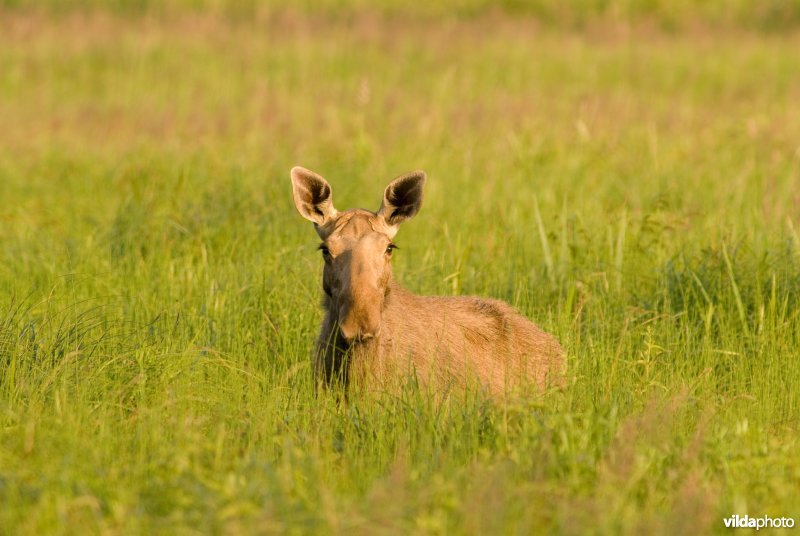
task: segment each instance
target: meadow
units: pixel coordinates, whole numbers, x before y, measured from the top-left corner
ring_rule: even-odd
[[[792,2],[732,3],[683,1],[676,13],[657,3],[602,3],[596,11],[559,11],[555,2],[505,2],[502,9],[475,0],[464,10],[399,2],[305,3],[164,2],[65,3],[6,1],[0,3],[0,529],[1,534],[619,534],[725,533],[723,518],[733,514],[800,518],[800,62],[799,8]],[[389,179],[416,168],[429,173],[423,210],[396,237],[395,278],[418,294],[476,294],[507,300],[561,340],[569,355],[569,386],[562,392],[524,395],[501,405],[478,394],[441,402],[414,388],[379,400],[355,397],[346,404],[314,391],[309,359],[321,314],[319,239],[292,204],[289,169],[298,164],[322,173],[333,186],[337,208],[377,208]]]

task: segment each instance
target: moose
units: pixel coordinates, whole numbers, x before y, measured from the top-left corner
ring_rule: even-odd
[[[516,386],[529,385],[540,391],[550,386],[563,386],[566,361],[564,350],[554,336],[542,330],[505,302],[475,297],[418,296],[401,287],[392,277],[391,259],[397,246],[392,242],[401,223],[415,216],[421,208],[426,173],[415,171],[395,178],[385,189],[381,206],[377,212],[357,208],[339,212],[334,208],[330,184],[318,174],[298,166],[290,170],[294,202],[300,214],[312,223],[322,242],[319,246],[324,262],[322,282],[324,315],[313,359],[313,370],[318,383],[328,387],[339,384],[346,391],[356,386],[370,390],[388,388],[391,382],[415,379],[421,385],[436,387],[442,385],[466,387],[471,381],[491,396],[497,396]]]

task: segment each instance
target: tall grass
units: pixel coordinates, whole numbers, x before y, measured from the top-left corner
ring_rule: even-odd
[[[88,14],[6,9],[0,23],[0,295],[0,533],[127,533],[654,533],[722,531],[722,518],[734,513],[800,517],[798,434],[800,407],[800,273],[797,213],[800,65],[793,33],[772,37],[723,28],[700,33],[596,27],[587,33],[545,29],[537,22],[496,12],[467,18],[376,14],[365,7],[344,18],[296,11],[252,24],[176,7],[165,18],[100,9]],[[337,402],[336,397],[314,394],[308,360],[318,324],[320,263],[313,231],[293,210],[287,171],[298,163],[329,178],[337,207],[377,207],[384,184],[402,172],[421,167],[429,173],[424,209],[400,231],[394,272],[404,285],[420,293],[485,295],[505,299],[560,338],[569,353],[570,386],[561,394],[521,397],[501,406],[476,394],[442,402],[411,385],[398,396]]]

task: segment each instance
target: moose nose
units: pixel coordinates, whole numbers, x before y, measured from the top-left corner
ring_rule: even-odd
[[[358,327],[352,328],[346,325],[341,325],[340,330],[341,334],[347,343],[360,342],[364,342],[377,337],[379,333],[379,329],[362,329]]]
[[[359,331],[357,335],[356,336],[356,340],[361,342],[362,341],[366,341],[374,338],[377,337],[377,332],[372,330],[369,330],[365,331]]]

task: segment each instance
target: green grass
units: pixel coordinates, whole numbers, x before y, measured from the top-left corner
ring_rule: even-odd
[[[722,533],[722,517],[738,514],[800,517],[800,223],[798,219],[800,108],[798,36],[730,28],[676,31],[599,20],[582,32],[494,10],[455,19],[433,11],[352,9],[344,16],[281,9],[254,22],[174,5],[170,14],[33,10],[13,2],[0,15],[0,497],[0,534],[277,533]],[[424,391],[339,405],[331,396],[314,396],[309,363],[318,324],[321,268],[314,231],[293,208],[288,171],[296,163],[318,171],[331,182],[337,207],[378,207],[383,187],[395,176],[418,167],[429,172],[424,209],[399,233],[394,273],[410,290],[430,294],[475,294],[505,299],[559,337],[569,352],[570,386],[563,392],[496,405],[475,395],[437,405]]]

